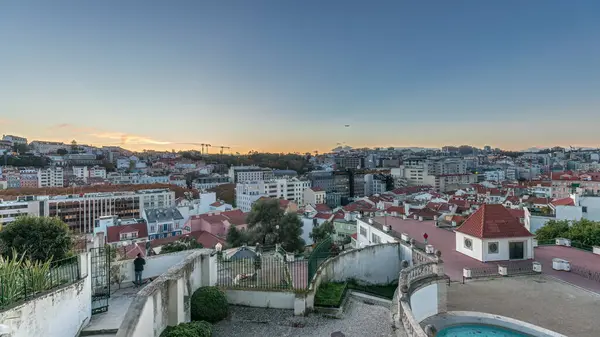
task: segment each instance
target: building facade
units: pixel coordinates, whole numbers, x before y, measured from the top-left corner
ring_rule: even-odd
[[[64,173],[62,167],[49,167],[51,168],[41,169],[38,172],[38,187],[64,187]]]

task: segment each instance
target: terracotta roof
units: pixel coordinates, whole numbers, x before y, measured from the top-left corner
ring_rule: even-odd
[[[554,206],[575,206],[574,201],[572,198],[568,197],[567,198],[557,199],[552,201],[551,204]]]
[[[516,204],[520,204],[520,198],[516,196],[508,196],[505,201],[509,201],[510,202],[514,205]]]
[[[418,192],[427,191],[431,190],[433,188],[430,186],[408,186],[410,187],[397,188],[390,192],[397,195],[413,194]]]
[[[400,214],[405,214],[405,208],[401,206],[391,206],[384,210],[387,212],[396,212]]]
[[[525,201],[528,203],[533,204],[537,204],[546,205],[550,203],[550,199],[548,198],[530,198]]]
[[[491,238],[531,237],[532,235],[507,208],[499,204],[484,204],[465,221],[456,231],[462,233],[475,237],[484,239]]]
[[[107,227],[107,231],[106,238],[107,243],[112,243],[121,241],[120,238],[120,234],[130,233],[134,232],[138,232],[137,238],[144,238],[148,237],[147,225],[144,221],[140,223],[126,225],[114,226]]]
[[[219,207],[223,205],[224,204],[219,201],[217,201],[209,205],[215,207]]]
[[[525,217],[524,210],[520,209],[509,209],[512,215],[519,219],[523,218]]]
[[[316,218],[321,219],[328,220],[334,215],[330,213],[327,214],[325,213],[318,213],[313,217]]]
[[[185,237],[191,237],[195,238],[197,242],[201,244],[206,248],[213,248],[216,244],[218,242],[225,245],[225,240],[222,239],[206,231],[195,231],[187,234],[159,239],[154,240],[150,241],[150,245],[152,248],[162,246],[168,243],[176,241]]]
[[[330,207],[326,204],[315,204],[314,207],[317,212],[330,212],[332,211]]]
[[[236,209],[234,210],[226,211],[219,213],[223,216],[224,216],[229,219],[229,222],[234,225],[243,225],[247,223],[246,220],[248,213],[243,213],[240,209]]]
[[[315,192],[322,191],[324,190],[320,187],[311,187],[311,190]]]

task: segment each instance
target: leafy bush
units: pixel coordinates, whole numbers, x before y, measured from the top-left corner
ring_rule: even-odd
[[[191,319],[194,321],[206,321],[212,323],[220,321],[228,316],[228,305],[225,293],[216,287],[202,287],[195,291],[191,298]]]
[[[197,242],[195,238],[191,237],[184,237],[176,241],[169,243],[163,246],[160,251],[160,254],[164,254],[182,251],[194,249],[198,249],[203,248],[203,245]]]
[[[57,260],[61,260],[70,256],[73,245],[73,241],[69,227],[58,218],[29,216],[20,216],[0,231],[0,254],[6,257],[11,256],[14,249],[19,255],[24,254],[26,259],[43,262],[50,259]]]
[[[319,306],[328,307],[339,307],[343,299],[344,294],[347,287],[347,283],[322,283],[317,290],[315,297],[315,305]]]
[[[208,337],[212,336],[212,327],[209,322],[201,321],[193,321],[195,322],[183,323],[176,326],[169,326],[161,333],[160,337]]]

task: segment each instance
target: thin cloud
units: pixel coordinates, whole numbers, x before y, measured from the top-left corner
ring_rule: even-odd
[[[95,128],[75,125],[67,123],[62,123],[50,127],[49,129],[55,131],[63,133],[70,133],[74,136],[80,136],[86,138],[91,136],[98,139],[107,140],[113,140],[112,144],[127,145],[165,145],[174,144],[171,142],[163,141],[140,135],[136,135],[119,132],[111,132]]]

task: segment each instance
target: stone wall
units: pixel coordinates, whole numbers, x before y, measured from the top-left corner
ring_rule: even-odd
[[[190,313],[189,298],[199,287],[216,285],[217,271],[216,255],[212,255],[212,250],[207,249],[194,250],[181,261],[173,266],[140,291],[132,301],[122,324],[117,333],[117,337],[158,337],[163,330],[168,326],[190,321]]]
[[[318,269],[313,280],[311,280],[308,291],[304,297],[305,303],[305,310],[314,310],[314,297],[318,288],[322,282],[343,282],[349,279],[353,279],[366,284],[388,284],[396,281],[401,270],[401,261],[406,259],[410,261],[412,258],[410,247],[405,249],[406,243],[395,242],[368,246],[363,248],[346,251],[325,261]],[[296,309],[296,314],[302,314],[305,312],[300,312]]]
[[[146,257],[146,264],[144,267],[143,278],[155,278],[167,272],[170,268],[183,260],[183,259],[194,251],[188,250],[189,251],[184,251],[166,254],[162,254]],[[121,286],[124,287],[131,286],[134,279],[134,267],[133,263],[134,259],[128,259],[130,260],[118,261],[111,264],[111,271],[113,276],[115,271],[119,270],[119,275],[121,275]],[[118,283],[116,277],[112,277],[114,283]]]
[[[0,324],[7,325],[12,331],[9,337],[30,337],[34,336],[55,337],[66,337],[77,336],[82,328],[87,324],[91,316],[91,279],[89,275],[89,253],[80,254],[80,261],[81,279],[73,284],[66,285],[16,306],[8,308],[0,313]]]

